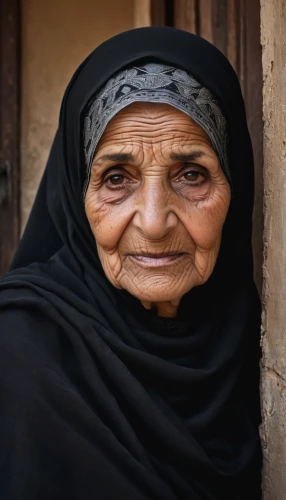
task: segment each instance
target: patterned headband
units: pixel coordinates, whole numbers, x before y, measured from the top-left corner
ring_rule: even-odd
[[[95,96],[90,103],[84,121],[84,149],[87,172],[84,195],[89,181],[91,166],[97,145],[109,121],[121,110],[130,104],[136,102],[147,102],[168,104],[183,112],[193,119],[207,134],[220,161],[223,170],[230,183],[227,148],[227,132],[226,121],[221,111],[218,103],[210,91],[197,82],[193,77],[182,70],[159,63],[151,63],[138,67],[134,67],[121,71],[107,82],[103,88]]]

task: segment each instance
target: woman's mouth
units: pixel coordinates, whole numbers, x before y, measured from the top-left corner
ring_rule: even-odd
[[[182,258],[185,254],[183,253],[177,253],[175,254],[130,254],[129,256],[134,260],[144,266],[149,267],[159,267],[170,264]]]

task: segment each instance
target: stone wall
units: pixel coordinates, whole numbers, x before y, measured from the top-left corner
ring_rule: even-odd
[[[263,416],[262,439],[264,454],[264,500],[284,500],[286,496],[286,0],[261,0],[261,37],[263,53],[263,76],[264,80],[263,101],[264,129],[264,203],[265,223],[264,246],[263,323],[262,345],[263,349],[262,376],[262,408]]]

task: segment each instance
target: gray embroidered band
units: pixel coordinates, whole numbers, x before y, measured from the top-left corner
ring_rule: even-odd
[[[216,100],[209,90],[205,88],[183,70],[172,67],[159,63],[150,63],[139,67],[133,67],[120,72],[108,81],[92,100],[89,105],[84,121],[84,150],[86,162],[87,174],[84,189],[85,194],[89,180],[91,166],[97,145],[108,123],[117,113],[130,104],[136,102],[147,102],[168,104],[183,112],[193,119],[207,134],[220,161],[223,170],[230,183],[230,176],[227,151],[227,132],[226,121]]]

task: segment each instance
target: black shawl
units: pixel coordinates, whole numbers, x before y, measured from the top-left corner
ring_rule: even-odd
[[[259,351],[260,307],[252,275],[251,224],[253,197],[253,160],[243,101],[237,77],[225,57],[207,41],[188,33],[170,28],[143,28],[121,34],[102,44],[79,67],[66,90],[61,109],[59,125],[44,176],[25,232],[14,260],[11,272],[0,281],[0,378],[1,390],[0,495],[2,500],[62,499],[97,500],[217,500],[260,499],[261,453],[258,430],[260,420],[259,397]],[[145,60],[165,62],[186,70],[215,95],[227,120],[229,136],[229,160],[232,183],[232,201],[224,228],[221,248],[215,270],[207,283],[190,291],[183,299],[176,319],[159,318],[144,310],[140,303],[126,292],[114,289],[104,276],[83,206],[84,161],[82,138],[82,121],[85,108],[90,99],[115,72],[132,63]]]

